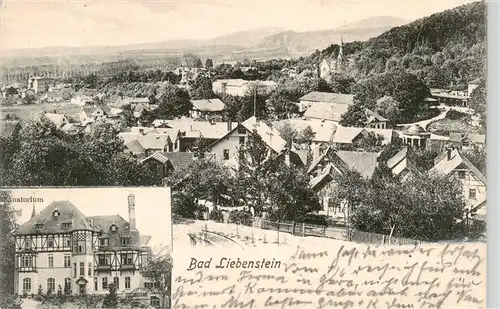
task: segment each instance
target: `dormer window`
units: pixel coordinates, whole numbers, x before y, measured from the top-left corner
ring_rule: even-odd
[[[55,216],[56,218],[59,217],[60,213],[57,209],[55,210],[54,210],[52,214],[54,218]]]
[[[44,224],[36,224],[35,227],[36,227],[36,231],[41,231],[43,228]]]
[[[109,246],[109,238],[100,238],[99,241],[99,246]]]
[[[121,240],[121,245],[123,246],[127,246],[131,244],[131,238],[129,237],[122,237]]]
[[[115,232],[117,231],[117,226],[114,224],[112,224],[110,228],[110,231]]]
[[[62,224],[62,228],[65,229],[70,229],[71,227],[71,222],[66,222]]]

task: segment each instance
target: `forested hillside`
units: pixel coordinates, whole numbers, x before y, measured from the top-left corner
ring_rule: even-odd
[[[349,42],[344,48],[344,54],[354,60],[354,66],[351,73],[358,79],[395,70],[401,68],[423,80],[430,87],[449,87],[464,88],[468,82],[485,75],[486,43],[486,4],[483,0],[458,7],[420,19],[406,25],[394,28],[376,37],[365,42]],[[321,57],[335,57],[338,52],[338,45],[334,44],[321,52]]]

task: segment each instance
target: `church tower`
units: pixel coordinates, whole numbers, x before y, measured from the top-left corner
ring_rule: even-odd
[[[336,61],[336,65],[335,67],[336,71],[341,71],[343,68],[344,59],[343,52],[343,38],[341,33],[340,45],[339,46],[339,50]]]

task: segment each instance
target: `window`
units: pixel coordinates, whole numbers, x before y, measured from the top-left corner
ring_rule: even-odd
[[[85,241],[79,240],[78,242],[77,253],[84,253],[85,251]]]
[[[68,235],[64,235],[66,236],[63,236],[63,240],[65,248],[66,247],[71,247],[71,240],[69,236]]]
[[[130,289],[130,277],[125,277],[125,289]]]
[[[223,159],[225,160],[229,160],[229,149],[224,149],[223,152]]]
[[[99,246],[108,246],[109,244],[109,238],[103,238],[99,239]]]
[[[43,228],[44,224],[38,224],[34,225],[36,226],[36,231],[41,231]]]
[[[152,282],[145,282],[144,285],[145,288],[150,289],[157,287],[157,284]]]
[[[92,275],[92,264],[90,261],[88,264],[88,276],[91,277]]]
[[[459,179],[465,179],[465,171],[458,171],[458,175]]]
[[[133,254],[131,253],[127,253],[129,254],[121,254],[121,264],[124,265],[133,265]]]
[[[476,199],[476,189],[469,189],[469,199]]]
[[[70,268],[71,266],[71,257],[69,255],[65,255],[64,258],[64,267],[66,268]]]
[[[237,131],[239,135],[240,134],[246,134],[246,129],[244,127],[240,126],[239,126]]]
[[[121,244],[122,246],[126,246],[131,244],[131,238],[129,237],[122,237],[121,240]]]
[[[32,256],[22,256],[21,259],[21,266],[25,268],[29,268],[32,267],[33,263]]]
[[[120,289],[119,288],[119,277],[114,277],[113,280],[116,290]]]
[[[47,292],[50,291],[54,292],[55,290],[55,279],[53,278],[48,278],[47,281]]]
[[[53,268],[54,266],[54,257],[52,256],[48,256],[48,266],[49,268]]]
[[[65,278],[64,285],[64,294],[68,295],[71,294],[71,279],[69,278]]]
[[[29,278],[24,278],[23,281],[23,293],[30,293],[31,291],[31,279]]]
[[[71,227],[71,223],[66,223],[68,222],[64,223],[63,222],[62,227],[64,229],[70,229]]]
[[[85,266],[84,262],[80,262],[79,266],[80,270],[80,276],[84,276],[85,274],[84,269],[85,271]]]
[[[53,248],[54,246],[54,240],[52,236],[48,236],[47,240],[47,244],[48,248]]]
[[[110,265],[110,257],[109,255],[101,254],[99,256],[98,263],[99,261],[99,266],[106,266]]]
[[[97,291],[98,291],[98,279],[96,276],[94,279],[94,290]]]
[[[241,145],[245,143],[245,137],[239,137],[239,144]]]
[[[110,229],[112,232],[116,232],[117,230],[117,226],[114,224],[110,226]],[[146,156],[148,155],[147,153]]]
[[[102,280],[102,289],[107,289],[108,282],[107,277],[103,277]]]
[[[76,277],[77,275],[77,266],[75,262],[73,265],[73,277]]]
[[[25,249],[31,249],[32,247],[32,241],[31,237],[26,237],[25,240]]]
[[[150,300],[150,304],[152,307],[159,308],[161,307],[160,300],[159,298],[155,296],[151,296]]]

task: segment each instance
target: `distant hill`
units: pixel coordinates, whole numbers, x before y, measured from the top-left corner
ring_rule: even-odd
[[[381,34],[394,27],[407,23],[408,21],[397,17],[385,16],[380,16],[361,20],[338,28],[327,30],[302,32],[286,31],[270,35],[264,38],[259,46],[270,48],[285,47],[292,53],[300,53],[311,52],[317,49],[322,50],[334,42],[339,42],[342,35],[345,42],[354,41],[364,41]]]

